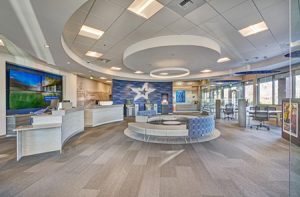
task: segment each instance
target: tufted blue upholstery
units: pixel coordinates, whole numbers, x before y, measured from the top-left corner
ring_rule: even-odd
[[[138,111],[137,114],[139,116],[150,116],[148,117],[152,116],[156,116],[156,111],[154,110],[147,110],[143,111]]]
[[[213,132],[215,128],[215,122],[213,114],[212,116],[206,116],[194,118],[188,119],[187,127],[189,132],[189,137],[198,137],[209,134]]]

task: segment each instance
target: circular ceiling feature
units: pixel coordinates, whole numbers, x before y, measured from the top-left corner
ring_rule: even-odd
[[[154,78],[168,79],[173,78],[178,78],[186,76],[188,76],[190,73],[189,69],[183,68],[178,68],[174,67],[176,68],[163,68],[157,69],[150,71],[150,76]]]
[[[140,70],[146,73],[150,73],[152,70],[164,68],[185,68],[192,72],[199,72],[204,69],[213,66],[217,66],[216,62],[220,57],[220,47],[217,42],[209,38],[201,36],[185,35],[172,35],[168,36],[163,36],[152,38],[138,42],[130,46],[124,51],[123,58],[123,62],[126,67],[132,70]]]

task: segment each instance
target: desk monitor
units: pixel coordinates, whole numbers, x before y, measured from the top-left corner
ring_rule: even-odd
[[[49,107],[51,109],[57,109],[58,108],[59,100],[57,99],[52,99]]]

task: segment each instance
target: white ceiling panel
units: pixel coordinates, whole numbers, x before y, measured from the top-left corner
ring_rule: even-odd
[[[64,31],[63,34],[64,41],[69,45],[71,45],[73,41],[74,41],[77,34],[76,32],[72,31]]]
[[[181,34],[186,35],[194,35],[203,36],[207,34],[206,32],[197,26],[195,27],[190,29],[186,31],[181,33]]]
[[[259,9],[264,9],[274,5],[282,2],[286,0],[254,0],[254,2],[258,8]],[[287,1],[286,1],[287,3],[289,2]]]
[[[153,16],[149,19],[153,22],[163,26],[166,26],[174,22],[180,18],[181,18],[181,16],[170,9],[166,7],[163,8]]]
[[[99,17],[92,14],[90,14],[87,18],[84,24],[91,27],[98,29],[105,32],[114,21],[112,20],[108,20],[103,17]]]
[[[273,37],[270,31],[265,31],[263,32],[249,36],[246,38],[257,48],[265,47],[274,43],[276,43],[276,41]]]
[[[89,46],[91,47],[96,41],[96,40],[86,37],[78,35],[75,40],[74,42],[83,44],[84,45]]]
[[[68,22],[76,23],[81,25],[83,24],[86,17],[88,13],[88,12],[83,11],[79,10],[75,13],[77,14],[73,14],[69,20]]]
[[[232,32],[236,32],[236,28],[235,30],[222,16],[219,15],[211,19],[200,25],[198,26],[205,30],[209,32],[210,34],[215,35],[219,37],[226,36],[227,34],[231,34]]]
[[[197,27],[192,23],[186,19],[184,18],[182,18],[177,21],[173,23],[166,27],[169,29],[174,32],[178,34],[180,34],[189,30],[190,29]]]
[[[190,13],[185,16],[185,18],[186,18],[195,24],[199,25],[214,17],[218,15],[218,14],[212,7],[207,4],[204,4],[204,5],[196,9]]]
[[[223,13],[224,17],[238,30],[244,28],[262,21],[263,20],[260,15],[257,9],[253,3],[253,2],[248,0],[229,10]]]
[[[166,5],[172,1],[174,0],[156,0],[159,2],[164,5]]]
[[[281,44],[290,42],[289,41],[289,5],[288,1],[282,1],[281,3],[273,5],[273,6],[267,8],[260,11],[265,20],[267,25],[272,33],[278,41]]]
[[[80,10],[85,12],[89,12],[90,9],[93,4],[94,0],[88,0],[87,2],[82,5],[79,9]]]
[[[124,8],[117,5],[116,4],[106,0],[97,0],[91,10],[90,14],[97,16],[100,18],[104,18],[106,20],[111,21],[111,22],[115,20],[121,15],[124,10]]]
[[[122,7],[127,9],[134,0],[110,0],[111,2],[116,4]]]
[[[163,29],[163,26],[159,25],[155,23],[150,20],[147,20],[147,21],[136,29],[137,30],[133,32],[127,37],[131,40],[139,41],[145,39],[147,39],[151,37],[156,33]]]
[[[222,13],[240,4],[245,1],[247,0],[212,0],[208,2],[210,3],[209,4],[213,7],[219,12]]]
[[[155,34],[154,37],[159,36],[176,35],[175,34],[175,33],[170,30],[166,28],[163,29]]]

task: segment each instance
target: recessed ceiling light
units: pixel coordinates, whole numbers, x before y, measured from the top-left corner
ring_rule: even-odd
[[[47,48],[51,47],[47,44],[44,44],[45,49],[46,48]]]
[[[112,67],[109,69],[118,71],[122,69],[123,68],[117,67]]]
[[[113,82],[110,80],[105,81],[108,83],[109,83]]]
[[[97,29],[84,25],[83,25],[80,30],[79,35],[87,37],[94,39],[98,39],[105,33],[102,31]]]
[[[167,75],[169,74],[165,72],[161,72],[163,73],[160,73],[160,75]]]
[[[0,46],[5,46],[5,45],[2,39],[0,39]]]
[[[162,5],[162,4],[155,0],[135,0],[128,8],[128,10],[134,13],[147,19],[154,15],[156,13],[165,6]]]
[[[231,60],[231,59],[227,57],[224,57],[217,60],[218,63],[223,63]]]
[[[208,69],[203,70],[200,72],[204,73],[208,73],[212,71]]]
[[[105,77],[100,77],[100,79],[104,80],[108,78]]]
[[[145,72],[140,71],[136,71],[133,73],[138,74],[143,74]]]
[[[88,51],[85,55],[91,57],[99,58],[100,57],[104,54],[92,51]]]
[[[70,64],[69,60],[67,63],[68,64]]]
[[[90,79],[93,80],[94,79],[91,75]]]
[[[268,30],[268,28],[265,22],[263,20],[262,22],[252,25],[249,26],[240,30],[239,31],[240,34],[245,37],[258,33],[263,31]]]

